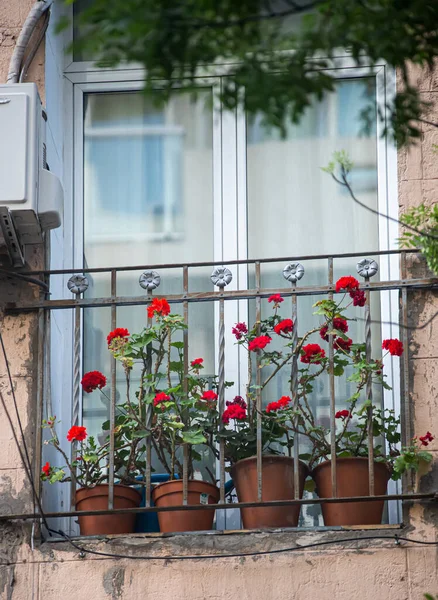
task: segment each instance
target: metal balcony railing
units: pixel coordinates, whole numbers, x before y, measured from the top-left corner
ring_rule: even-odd
[[[81,362],[83,327],[82,313],[86,308],[107,307],[111,313],[111,329],[117,327],[117,307],[142,306],[146,308],[156,296],[161,297],[159,286],[160,280],[165,278],[167,269],[171,269],[173,279],[178,271],[182,281],[182,293],[164,295],[169,303],[182,305],[184,322],[188,323],[190,311],[200,302],[212,302],[218,305],[217,334],[218,409],[221,415],[225,407],[225,303],[246,300],[254,300],[256,322],[261,319],[261,300],[277,292],[291,301],[291,318],[296,322],[300,298],[304,296],[332,297],[335,290],[335,274],[347,260],[357,262],[359,279],[367,300],[364,310],[364,334],[367,356],[371,356],[371,305],[373,295],[385,291],[398,292],[400,336],[405,348],[401,361],[402,382],[400,402],[401,412],[402,444],[406,445],[412,437],[409,395],[409,329],[408,321],[409,303],[417,291],[437,289],[438,280],[430,277],[420,278],[411,275],[410,262],[417,260],[417,253],[410,251],[386,251],[381,252],[293,257],[277,257],[269,259],[172,264],[31,272],[26,274],[37,277],[51,289],[55,281],[67,279],[72,298],[51,299],[46,291],[40,289],[40,297],[32,300],[6,304],[5,311],[12,314],[37,311],[40,317],[39,337],[37,418],[41,422],[44,410],[45,381],[43,376],[45,323],[47,312],[62,310],[74,310],[73,355],[72,425],[80,425]],[[293,446],[295,489],[295,497],[288,500],[262,502],[263,481],[262,476],[262,439],[261,424],[262,398],[259,392],[256,397],[257,407],[257,451],[258,501],[250,503],[226,503],[225,484],[226,479],[224,447],[220,444],[219,475],[220,499],[218,504],[208,505],[213,509],[228,509],[295,504],[299,505],[338,502],[370,501],[378,499],[391,500],[411,500],[433,498],[434,494],[402,492],[383,496],[375,496],[374,488],[373,432],[368,432],[369,496],[337,498],[335,435],[331,436],[332,498],[299,498],[299,443]],[[206,507],[187,505],[188,466],[186,452],[183,457],[183,507],[158,508],[150,505],[151,491],[151,437],[145,438],[146,469],[144,474],[146,506],[136,509],[113,509],[114,477],[114,430],[116,418],[116,360],[111,358],[109,429],[110,453],[108,468],[109,497],[108,510],[81,512],[74,510],[74,489],[71,510],[45,513],[46,517],[71,517],[79,515],[134,512],[139,513],[179,510],[202,510]],[[106,274],[110,279],[110,295],[101,297],[83,297],[89,285],[87,276]],[[127,273],[142,271],[138,296],[119,296],[119,278]],[[325,282],[320,285],[306,285],[304,274],[307,263],[325,264]],[[202,267],[211,267],[211,280],[206,278],[204,292],[192,291],[189,286],[190,275]],[[232,289],[230,284],[239,269],[250,269],[254,286],[243,289]],[[329,372],[329,403],[331,431],[335,431],[336,395],[333,368]],[[272,274],[274,264],[285,265],[278,269],[278,285],[266,289],[262,284],[265,268]],[[371,258],[381,262],[380,276],[388,275],[385,279],[372,280],[372,270],[364,268],[363,258]],[[0,515],[0,519],[32,519],[42,517],[38,510],[32,513]],[[184,334],[184,366],[186,375],[189,367],[188,350],[188,330]],[[294,363],[291,377],[293,394],[297,384],[298,364]],[[329,366],[333,367],[333,339],[330,335],[329,350]],[[394,263],[400,275],[396,280],[388,276],[390,262],[394,274]],[[41,456],[42,437],[39,431],[36,442]],[[35,475],[39,478],[42,460],[37,460]],[[367,389],[367,397],[371,397],[371,382]]]

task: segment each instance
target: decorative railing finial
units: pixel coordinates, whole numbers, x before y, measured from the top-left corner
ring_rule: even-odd
[[[142,273],[139,278],[139,284],[142,288],[147,290],[152,291],[157,288],[158,288],[161,282],[161,278],[159,274],[155,271],[151,270],[147,270]]]
[[[283,270],[283,275],[286,280],[292,283],[295,283],[303,277],[305,272],[304,266],[298,262],[294,262],[286,265]]]
[[[213,284],[222,289],[228,285],[232,280],[232,273],[228,268],[224,267],[216,267],[211,275],[211,280]]]
[[[78,274],[71,276],[67,283],[67,286],[70,291],[75,294],[79,294],[85,292],[89,286],[89,282],[87,277],[83,275]]]
[[[378,272],[379,268],[377,263],[374,259],[365,258],[357,263],[356,269],[358,274],[366,279],[370,279],[372,277]]]

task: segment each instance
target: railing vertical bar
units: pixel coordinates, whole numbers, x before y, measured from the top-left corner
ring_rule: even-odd
[[[300,494],[300,484],[299,461],[299,445],[298,422],[298,418],[295,416],[294,449],[294,497],[299,500]],[[298,383],[298,358],[296,354],[294,354],[292,359],[291,372],[291,385],[292,403],[295,410],[298,410],[298,401],[297,397]],[[292,348],[295,352],[298,342],[298,324],[297,301],[297,297],[294,293],[291,298],[292,308],[292,319],[293,323],[292,342]],[[292,282],[292,289],[295,289],[296,283]],[[288,447],[288,455],[291,456],[291,449]]]
[[[219,418],[221,419],[224,411],[225,403],[225,327],[224,304],[224,300],[222,296],[219,300],[219,355],[218,378],[218,390],[219,412]],[[225,442],[221,437],[219,446],[220,454],[220,503],[225,503]],[[223,292],[223,288],[221,288],[221,293]]]
[[[81,364],[81,307],[76,304],[74,311],[74,339],[73,362],[74,367],[73,380],[73,398],[72,421],[73,426],[79,426],[80,396]],[[75,484],[76,474],[76,469],[72,466],[71,503],[72,508],[74,511],[76,500],[76,488]],[[73,440],[71,447],[71,458],[73,462],[76,459],[77,449],[77,442]],[[80,298],[81,292],[77,291],[74,295],[77,302]]]
[[[368,417],[368,463],[369,485],[369,495],[374,496],[374,445],[373,422],[372,389],[372,379],[371,374],[368,374],[368,378],[366,384],[366,399],[370,404],[367,409]],[[365,309],[365,333],[366,355],[367,363],[370,363],[372,350],[371,343],[371,323],[370,290],[366,288],[365,293],[366,300]],[[369,283],[369,278],[365,277],[365,282]]]
[[[38,314],[38,369],[36,413],[36,422],[41,425],[43,418],[43,402],[45,386],[45,343],[47,331],[47,321],[48,313],[43,309],[39,309]],[[35,446],[35,457],[34,472],[35,490],[39,499],[41,499],[41,477],[40,477],[42,461],[42,426],[36,427]],[[36,513],[38,503],[36,497],[33,500],[33,509]]]
[[[333,335],[329,335],[329,377],[330,399],[330,424],[331,456],[331,468],[332,490],[332,497],[337,498],[337,474],[336,451],[336,422],[335,418],[336,410],[335,387],[334,366],[334,356]],[[334,270],[333,261],[333,257],[328,257],[328,281],[329,285],[333,285]],[[329,292],[329,299],[333,300],[333,292]]]
[[[152,465],[152,453],[151,449],[152,445],[152,417],[153,409],[151,403],[146,403],[145,413],[146,421],[146,431],[150,433],[145,440],[146,453],[145,470],[145,506],[148,507],[151,505],[151,499],[152,487],[151,483]],[[146,351],[146,376],[150,375],[152,371],[152,345],[148,344]],[[153,290],[147,287],[146,325],[149,328],[152,319],[149,316],[147,309],[150,303],[151,303]],[[146,388],[146,392],[148,395],[152,389],[149,380]]]
[[[401,322],[402,326],[401,339],[404,349],[402,357],[403,381],[403,399],[400,405],[401,435],[401,440],[402,446],[409,446],[413,434],[412,429],[410,403],[410,397],[409,358],[408,301],[408,293],[407,288],[403,287],[401,291]],[[400,266],[400,274],[403,282],[407,279],[407,273],[406,254],[402,252]],[[408,490],[410,482],[409,476],[406,472],[402,478],[402,491]]]
[[[114,437],[115,423],[116,389],[116,359],[111,355],[111,391],[110,396],[109,435],[110,449],[109,453],[108,478],[109,489],[108,502],[108,509],[111,510],[114,508],[114,461],[115,441]],[[116,328],[117,318],[117,309],[114,301],[117,296],[117,270],[111,270],[111,298],[113,302],[111,305],[111,332]]]
[[[401,295],[401,312],[402,332],[401,336],[404,349],[403,356],[403,401],[401,409],[402,443],[403,446],[409,446],[412,437],[411,424],[410,404],[409,381],[409,346],[408,313],[408,293],[407,288],[403,288]],[[406,254],[402,252],[401,259],[401,277],[403,281],[407,278]]]
[[[184,378],[183,387],[184,395],[186,398],[188,391],[188,382],[187,378],[189,365],[188,331],[189,317],[189,303],[186,301],[183,302],[183,312],[184,322],[187,327],[183,332],[183,336],[184,348],[183,352],[184,370]],[[187,444],[184,444],[183,449],[183,505],[187,505],[188,501],[188,479],[189,475],[188,471],[189,465],[189,448]],[[183,266],[183,292],[185,297],[187,295],[189,287],[189,277],[188,266]]]
[[[256,353],[256,398],[257,420],[257,426],[256,430],[257,438],[256,445],[257,453],[257,478],[258,500],[262,501],[262,432],[262,416],[261,418],[262,409],[261,378],[260,360],[259,353]],[[260,335],[261,307],[261,300],[260,296],[257,296],[255,301],[256,305],[256,313],[257,335]],[[261,278],[260,261],[255,261],[255,286],[257,291],[259,291],[261,287]]]

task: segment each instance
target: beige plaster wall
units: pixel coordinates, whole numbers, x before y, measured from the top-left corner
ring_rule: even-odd
[[[187,600],[286,600],[290,598],[301,600],[414,600],[423,598],[423,592],[438,593],[437,551],[434,546],[396,545],[392,542],[364,540],[319,550],[299,549],[302,545],[338,537],[364,537],[372,532],[233,533],[204,535],[179,535],[167,538],[152,535],[86,542],[87,549],[104,553],[149,556],[152,560],[117,559],[87,554],[83,556],[66,543],[38,542],[32,550],[29,525],[11,522],[0,524],[0,600],[75,600],[79,598],[108,599]],[[20,414],[28,442],[32,445],[38,425],[35,421],[37,318],[29,315],[2,318],[1,327],[12,370]],[[413,358],[410,372],[415,430],[438,432],[437,324],[433,324],[411,335],[410,342]],[[422,142],[412,150],[399,153],[399,184],[401,208],[426,200],[433,202],[437,196],[438,169],[432,144],[438,142],[438,130],[425,127]],[[30,491],[4,411],[0,407],[0,512],[23,512],[31,509]],[[31,5],[31,0],[0,0],[0,79],[5,81],[9,60],[20,28]],[[437,507],[425,504],[412,507],[406,532],[413,537],[436,541]],[[238,554],[298,546],[297,551],[247,558],[206,559],[162,561],[152,558],[169,555]],[[422,322],[437,310],[437,303],[433,294],[420,295],[410,314],[411,323]],[[38,293],[26,284],[3,279],[0,283],[0,305],[13,298]],[[414,73],[425,97],[433,101],[438,100],[438,77]],[[44,98],[44,47],[37,55],[28,80],[36,80]],[[0,356],[0,386],[10,410],[12,406],[4,365]],[[422,489],[435,489],[438,478],[435,469],[422,480]],[[28,257],[29,264],[36,267],[42,260],[42,248],[33,248]],[[437,456],[438,446],[435,442],[431,449]]]
[[[11,57],[22,26],[30,9],[34,5],[34,0],[0,0],[0,83],[5,83],[7,78],[9,63]],[[41,97],[44,103],[44,75],[45,45],[43,41],[36,55],[27,77],[24,81],[32,81],[37,83]]]
[[[409,384],[412,412],[412,431],[416,434],[423,435],[425,431],[438,432],[438,369],[437,365],[438,349],[438,320],[434,317],[438,309],[437,293],[431,290],[408,295],[410,306],[408,325],[413,328],[409,335]],[[400,212],[425,202],[430,205],[438,201],[438,154],[435,146],[438,142],[438,129],[432,125],[421,123],[422,138],[411,148],[398,151],[398,179]],[[438,71],[423,70],[413,66],[410,71],[411,83],[419,87],[422,99],[431,104],[424,119],[434,122],[438,122]],[[431,521],[436,525],[437,508],[425,507],[417,505],[411,509],[411,521],[421,534],[426,532],[436,540],[436,528],[431,527]],[[430,472],[420,482],[420,491],[429,491],[437,489],[438,473],[438,442],[437,437],[429,448],[434,455],[434,465]],[[415,260],[407,262],[411,273],[417,276],[430,276],[423,262]],[[421,330],[415,328],[427,323]]]

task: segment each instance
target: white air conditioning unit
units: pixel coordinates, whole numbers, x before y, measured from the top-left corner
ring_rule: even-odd
[[[0,85],[0,230],[14,266],[24,265],[22,249],[24,245],[42,243],[42,231],[60,227],[63,207],[63,188],[58,178],[48,170],[46,159],[46,147],[45,143],[46,119],[38,93],[36,84],[32,83]]]

